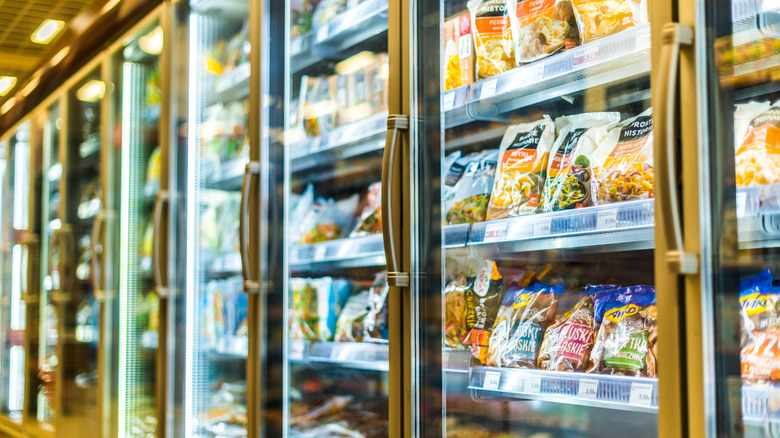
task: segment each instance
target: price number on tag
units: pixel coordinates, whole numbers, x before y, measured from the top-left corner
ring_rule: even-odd
[[[534,226],[534,236],[545,236],[551,234],[551,220],[546,220],[536,223]]]
[[[482,100],[490,98],[494,96],[496,92],[497,84],[497,79],[492,79],[494,80],[489,80],[484,83],[480,91],[480,99]]]
[[[535,394],[541,393],[541,386],[542,380],[540,376],[528,376],[525,381],[525,392]]]
[[[491,242],[500,241],[504,239],[506,235],[507,224],[506,222],[500,223],[488,223],[485,229],[484,242]]]
[[[607,210],[603,210],[598,212],[597,219],[597,230],[604,230],[613,229],[617,227],[617,209],[609,209]]]
[[[485,373],[483,385],[483,389],[488,390],[498,390],[500,381],[501,373],[499,372],[489,371]]]
[[[581,379],[579,383],[578,396],[579,398],[588,399],[597,399],[598,381],[593,379]]]
[[[653,386],[652,384],[638,383],[632,383],[630,395],[629,404],[639,406],[652,406],[652,396]]]

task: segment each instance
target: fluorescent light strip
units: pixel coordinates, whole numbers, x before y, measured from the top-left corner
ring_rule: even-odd
[[[9,386],[8,403],[8,409],[11,411],[20,411],[23,407],[24,385],[25,380],[24,371],[24,359],[25,355],[23,346],[16,345],[10,348]]]
[[[18,141],[14,147],[14,208],[13,225],[16,230],[26,230],[28,225],[29,185],[29,144],[27,143],[26,136],[24,141]],[[21,134],[26,133],[29,128],[27,124],[21,127],[17,137]]]
[[[0,76],[0,96],[4,96],[8,94],[13,88],[17,82],[17,78],[12,76]]]
[[[22,263],[22,246],[17,244],[12,247],[12,268],[11,301],[10,330],[24,330],[25,324],[24,304],[21,299]]]
[[[30,39],[33,43],[45,45],[50,43],[61,31],[65,25],[63,20],[45,19],[31,35]]]

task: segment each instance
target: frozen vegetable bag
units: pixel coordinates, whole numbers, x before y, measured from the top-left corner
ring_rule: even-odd
[[[488,220],[532,214],[538,211],[547,168],[548,159],[555,140],[555,126],[551,119],[546,116],[542,119],[535,122],[510,126],[505,133],[500,145],[499,164],[487,213]]]

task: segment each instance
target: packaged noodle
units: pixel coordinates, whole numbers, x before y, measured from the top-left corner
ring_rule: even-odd
[[[514,48],[511,29],[510,14],[505,0],[470,0],[467,4],[471,18],[475,44],[477,64],[477,79],[487,78],[511,69],[515,66]]]
[[[547,174],[542,195],[541,211],[548,212],[583,207],[593,205],[591,194],[591,182],[592,176],[591,161],[593,152],[606,136],[611,128],[620,120],[620,114],[616,112],[602,112],[560,117],[555,122],[558,134],[549,162]]]
[[[558,301],[564,289],[562,285],[555,285],[539,283],[524,290],[518,294],[513,305],[513,313],[510,325],[511,336],[502,351],[501,364],[506,367],[523,368],[536,368],[537,359],[543,335],[547,327],[553,319]]]
[[[535,122],[510,126],[505,133],[500,145],[499,164],[487,213],[487,219],[491,220],[537,213],[539,206],[550,152],[555,140],[555,126],[551,119],[546,116],[542,119]]]
[[[772,276],[767,270],[757,276],[740,284],[740,307],[743,323],[741,347],[741,372],[743,381],[750,384],[769,383],[780,383],[780,347],[778,343],[780,339],[780,288],[772,286]]]
[[[572,0],[580,37],[582,44],[610,35],[617,33],[625,29],[639,26],[648,22],[647,15],[647,0]]]
[[[744,104],[737,107],[735,132],[741,132],[744,128],[744,133],[738,144],[735,160],[736,168],[736,187],[771,184],[780,182],[780,105],[776,104],[766,109],[765,104],[755,103]],[[749,117],[755,113],[759,113],[751,118],[745,130],[744,123]]]
[[[653,139],[652,124],[652,110],[648,109],[639,115],[633,118],[625,120],[610,130],[608,134],[593,154],[592,166],[593,170],[592,190],[594,203],[598,205],[635,199],[648,199],[654,197]]]
[[[343,309],[339,315],[336,325],[336,330],[334,338],[335,342],[361,342],[363,338],[363,321],[367,313],[367,309],[369,302],[369,291],[365,290],[349,297]]]
[[[450,348],[460,349],[465,348],[463,344],[463,339],[468,331],[466,323],[466,318],[467,312],[465,296],[466,291],[469,284],[465,274],[459,274],[446,285],[445,290],[445,345]]]
[[[524,291],[533,276],[534,271],[526,271],[529,275],[524,275],[520,281],[520,283],[514,282],[509,286],[503,298],[495,319],[491,336],[489,342],[487,361],[486,365],[502,367],[502,352],[506,346],[511,334],[511,327],[513,308],[519,297]]]
[[[564,304],[564,298],[559,304],[555,323],[546,330],[537,362],[539,369],[563,371],[586,371],[590,364],[590,356],[596,337],[595,310],[595,298],[597,293],[604,290],[613,290],[620,287],[616,285],[590,285],[577,292],[567,295],[571,298],[578,298],[572,305],[567,305],[566,311],[561,312],[561,308]]]
[[[498,151],[492,150],[483,152],[474,156],[464,157],[465,165],[462,175],[452,190],[447,206],[451,205],[447,211],[447,224],[456,224],[480,222],[485,220],[487,209],[495,174]],[[456,164],[462,161],[458,160]]]
[[[577,46],[577,29],[572,6],[570,0],[508,0],[508,9],[516,11],[516,14],[510,14],[515,50],[516,64],[528,63],[543,58],[563,49],[569,49]]]
[[[592,351],[590,372],[649,377],[657,377],[657,308],[655,302],[655,289],[651,286],[632,286],[596,295],[595,323],[600,323],[596,340]]]
[[[488,349],[493,326],[504,290],[504,282],[493,260],[479,260],[474,262],[468,275],[470,287],[466,290],[465,297],[467,311],[466,316],[467,326],[471,327],[462,343],[470,347],[473,356],[478,359],[481,363],[486,364]]]

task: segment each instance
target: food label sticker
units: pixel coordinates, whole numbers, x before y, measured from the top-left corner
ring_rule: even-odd
[[[528,376],[525,380],[525,392],[535,394],[541,393],[541,383],[542,379],[541,376]]]
[[[545,236],[551,234],[551,220],[545,220],[540,222],[539,222],[534,225],[534,236]]]
[[[302,359],[303,357],[304,344],[301,342],[291,342],[289,353],[290,359],[296,360],[294,359]]]
[[[485,373],[483,389],[488,390],[498,390],[499,386],[501,373],[499,372],[489,371]]]
[[[604,230],[613,229],[617,227],[617,209],[608,209],[599,211],[597,217],[597,230]]]
[[[629,404],[633,405],[642,406],[652,406],[652,397],[653,385],[648,383],[638,383],[634,382],[636,383],[632,383],[630,395]]]
[[[507,222],[498,222],[496,223],[489,223],[486,225],[484,237],[483,242],[492,242],[504,240],[505,236],[506,236]]]
[[[496,91],[497,85],[497,79],[492,79],[494,80],[489,80],[483,83],[482,87],[480,91],[480,99],[482,100],[490,98],[494,96]]]
[[[736,197],[736,211],[737,217],[745,217],[746,215],[747,197],[747,193],[743,191],[738,191]]]
[[[594,63],[598,61],[599,55],[599,43],[593,43],[582,46],[581,52],[575,56],[574,61],[574,66],[582,66]]]
[[[319,260],[325,259],[327,252],[327,247],[323,245],[318,245],[320,246],[317,246],[314,252],[314,259]]]
[[[588,399],[597,399],[598,381],[593,379],[581,379],[579,383],[578,396],[579,398]]]
[[[453,91],[446,93],[442,96],[442,111],[447,111],[451,110],[454,106],[455,97],[455,93],[456,92]]]
[[[324,40],[328,37],[329,31],[329,27],[328,25],[324,25],[318,29],[316,36],[316,42],[320,42]]]

